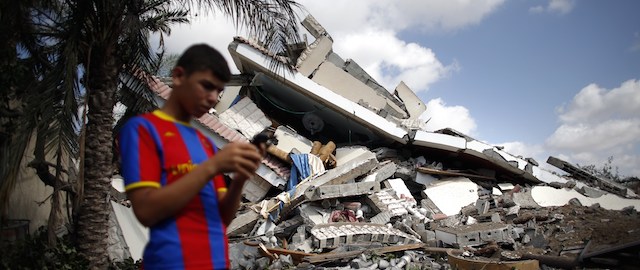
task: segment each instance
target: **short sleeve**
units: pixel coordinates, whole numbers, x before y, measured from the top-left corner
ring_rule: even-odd
[[[141,117],[135,117],[128,121],[121,130],[118,137],[121,157],[121,171],[124,179],[126,191],[142,187],[154,187],[159,188],[161,185],[161,168],[158,144],[154,138],[155,130],[149,121]]]

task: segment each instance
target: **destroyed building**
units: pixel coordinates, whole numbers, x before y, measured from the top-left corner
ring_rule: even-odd
[[[388,269],[439,269],[443,268],[472,269],[478,264],[494,264],[521,269],[538,269],[541,265],[564,268],[586,265],[604,265],[610,267],[625,267],[639,262],[640,220],[635,209],[640,206],[640,201],[633,191],[606,179],[596,178],[565,161],[551,157],[548,162],[570,174],[561,176],[542,169],[536,160],[517,156],[452,129],[430,132],[419,118],[427,107],[406,84],[400,83],[392,92],[384,88],[353,60],[344,59],[332,50],[333,38],[319,23],[309,16],[302,23],[314,39],[312,43],[291,45],[293,57],[270,54],[256,42],[238,37],[229,45],[229,51],[240,74],[233,79],[213,113],[204,115],[193,123],[220,147],[231,141],[245,141],[266,130],[274,134],[278,143],[271,146],[255,177],[245,185],[243,207],[228,229],[233,267],[239,269],[276,269],[296,266],[306,269],[318,267]],[[146,240],[146,229],[139,225],[129,207],[114,202],[114,245],[129,251],[133,259],[139,259]],[[171,92],[170,86],[157,79],[151,84],[160,106]],[[291,68],[274,69],[273,60]],[[615,238],[607,233],[607,228],[615,228]],[[113,185],[121,190],[121,180],[116,179]]]

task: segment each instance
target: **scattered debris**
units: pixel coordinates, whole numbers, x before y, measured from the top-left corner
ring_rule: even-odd
[[[599,266],[621,268],[638,265],[640,241],[640,218],[637,212],[640,202],[634,192],[619,184],[596,177],[567,162],[551,157],[546,161],[570,174],[563,177],[541,169],[535,160],[511,155],[498,146],[492,146],[452,129],[428,132],[419,117],[427,108],[403,82],[392,92],[387,91],[352,60],[344,60],[332,51],[333,39],[315,19],[309,17],[302,23],[316,39],[312,44],[301,44],[303,50],[295,61],[267,54],[257,43],[237,37],[229,47],[234,62],[248,82],[236,90],[227,92],[216,109],[218,115],[208,114],[195,123],[220,146],[230,141],[244,140],[264,130],[274,133],[279,142],[268,149],[269,154],[253,179],[245,187],[243,208],[227,229],[230,243],[230,255],[234,269],[280,269],[290,267],[309,269],[320,267],[384,269],[539,269],[541,264],[552,267]],[[294,63],[294,69],[283,74],[273,72],[271,60]],[[153,87],[160,98],[166,98],[170,89],[157,79]]]

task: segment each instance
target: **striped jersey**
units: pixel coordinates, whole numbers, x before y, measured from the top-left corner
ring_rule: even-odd
[[[216,148],[212,141],[188,123],[179,121],[159,110],[135,117],[126,122],[119,135],[119,145],[121,157],[121,172],[125,182],[125,191],[143,187],[161,188],[175,182],[201,163],[215,154]],[[177,215],[160,222],[150,228],[149,241],[144,249],[143,264],[145,269],[229,269],[228,250],[228,240],[226,236],[226,228],[220,216],[218,197],[227,191],[222,174],[214,177]]]

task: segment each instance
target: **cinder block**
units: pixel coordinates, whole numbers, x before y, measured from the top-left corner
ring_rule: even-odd
[[[343,244],[360,243],[365,243],[369,241],[373,242],[388,243],[416,243],[420,241],[418,239],[399,230],[382,225],[367,223],[333,223],[331,224],[318,225],[311,229],[311,235],[318,240],[313,242],[318,244],[317,248],[333,248]],[[330,231],[333,233],[327,237],[327,232]],[[327,240],[324,242],[325,236]]]
[[[436,238],[444,243],[458,247],[478,245],[486,243],[487,241],[508,242],[513,241],[509,232],[509,227],[507,224],[497,223],[479,223],[475,224],[459,226],[454,228],[446,227],[435,229]]]

